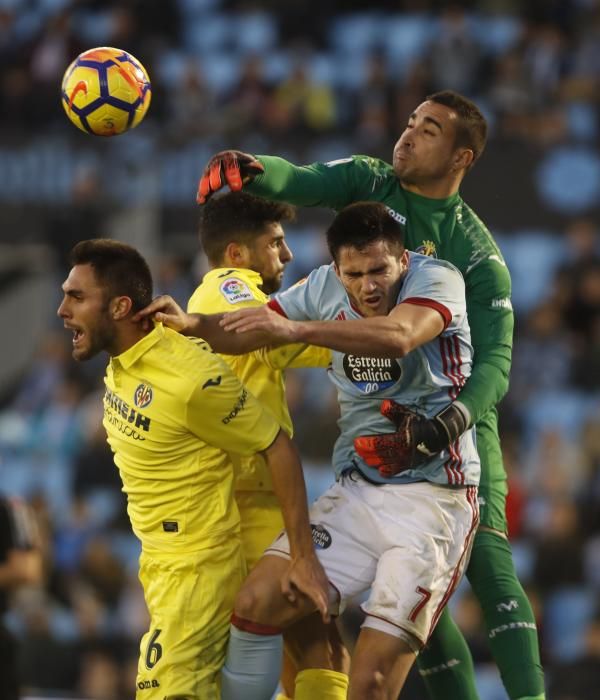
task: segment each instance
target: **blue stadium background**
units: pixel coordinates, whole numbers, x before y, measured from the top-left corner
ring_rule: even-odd
[[[77,240],[104,234],[138,245],[152,263],[158,289],[185,301],[206,268],[196,242],[197,210],[194,203],[197,178],[209,154],[226,147],[283,155],[296,162],[331,159],[362,152],[387,158],[409,112],[429,91],[452,87],[476,99],[490,120],[491,138],[486,154],[464,184],[463,195],[485,220],[502,246],[513,276],[517,326],[511,390],[501,406],[502,443],[511,486],[508,508],[515,559],[537,613],[551,699],[580,700],[597,697],[600,678],[600,6],[599,0],[484,0],[462,3],[421,0],[387,2],[272,0],[0,0],[0,307],[3,329],[0,350],[0,490],[29,499],[43,524],[46,584],[16,594],[7,621],[21,639],[21,672],[27,694],[109,700],[131,699],[138,639],[147,622],[136,574],[138,547],[130,532],[117,479],[100,425],[101,360],[76,367],[70,357],[70,339],[55,316],[69,248]],[[78,132],[65,118],[58,95],[62,72],[80,50],[108,44],[131,51],[147,67],[154,87],[150,113],[140,128],[108,141]],[[287,389],[313,496],[331,481],[326,460],[335,432],[335,399],[316,374],[291,372]],[[477,606],[465,585],[451,604],[474,652],[482,700],[505,699],[487,647]],[[286,278],[290,283],[326,258],[321,233],[332,213],[303,210],[288,235],[296,257]],[[354,635],[359,613],[350,609],[344,624],[349,641]],[[423,698],[418,678],[412,678],[403,698]]]

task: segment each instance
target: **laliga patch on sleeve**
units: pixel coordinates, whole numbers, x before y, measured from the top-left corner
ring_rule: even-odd
[[[233,304],[253,300],[254,296],[246,283],[236,278],[229,278],[220,285],[221,293],[228,303]]]

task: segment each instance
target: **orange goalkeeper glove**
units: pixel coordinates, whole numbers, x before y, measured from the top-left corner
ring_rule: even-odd
[[[408,469],[411,469],[423,463],[455,441],[467,429],[467,420],[463,412],[452,403],[431,419],[427,418],[392,400],[387,399],[382,402],[380,412],[396,426],[396,432],[392,433],[358,437],[354,439],[355,450],[367,465],[378,470],[381,476],[390,477]]]
[[[226,185],[234,192],[239,190],[257,175],[264,172],[264,166],[252,155],[234,150],[226,150],[215,154],[209,161],[204,170],[199,183],[197,195],[197,204],[204,204],[212,194]]]

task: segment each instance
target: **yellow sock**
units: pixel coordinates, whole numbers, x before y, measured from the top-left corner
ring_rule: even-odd
[[[289,700],[291,699],[281,693],[280,693],[276,696],[275,700]]]
[[[314,700],[317,698],[320,700],[346,700],[348,688],[349,679],[347,675],[343,673],[324,669],[306,669],[299,672],[296,677],[295,688],[295,700]]]

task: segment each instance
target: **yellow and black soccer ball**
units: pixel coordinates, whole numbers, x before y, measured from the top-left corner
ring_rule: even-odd
[[[147,72],[141,63],[134,57],[125,51],[110,47],[98,47],[81,53],[69,66],[65,72],[62,83],[62,102],[65,112],[71,121],[80,129],[88,133],[103,136],[112,136],[120,134],[138,125],[147,113],[151,99],[151,86]]]

